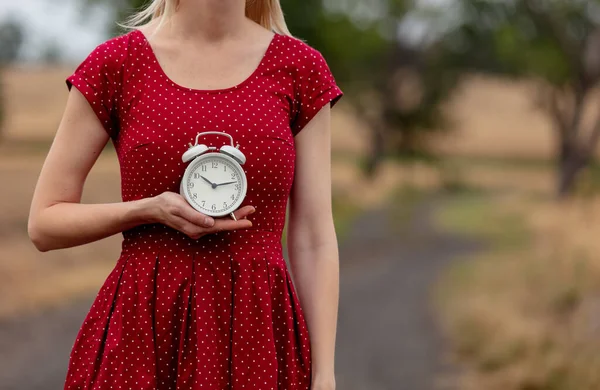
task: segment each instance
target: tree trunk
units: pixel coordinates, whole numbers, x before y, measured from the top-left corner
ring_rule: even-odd
[[[559,155],[557,193],[558,199],[564,199],[571,195],[574,191],[577,179],[587,165],[589,160],[578,147],[571,145],[561,144],[561,150]]]
[[[366,167],[366,173],[368,177],[373,177],[378,166],[384,154],[385,144],[383,134],[383,132],[380,125],[375,125],[371,132],[372,138],[371,146],[371,150],[367,158]]]
[[[5,100],[5,86],[3,82],[2,81],[2,76],[4,71],[4,67],[0,65],[0,143],[3,139],[4,135],[5,115],[6,111]]]

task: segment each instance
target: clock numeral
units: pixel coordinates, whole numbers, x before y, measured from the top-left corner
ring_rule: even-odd
[[[203,208],[205,206],[205,202],[207,201],[203,200],[202,203]]]
[[[207,169],[206,165],[201,165],[201,169],[204,173],[205,171],[206,173]]]
[[[235,194],[232,194],[231,197],[232,200],[236,199],[235,198]]]
[[[200,174],[196,172],[193,174],[193,178],[195,179],[199,179],[200,178]]]
[[[234,173],[231,174],[231,179],[235,179],[236,178],[236,174]]]
[[[192,196],[193,199],[197,199],[197,195],[199,195],[197,193],[193,193]]]
[[[216,210],[216,204],[212,204],[212,210]]]
[[[194,184],[196,183],[193,182],[188,182],[188,186],[190,189],[194,188]]]
[[[214,162],[213,160],[212,165],[211,167],[214,168],[218,168],[218,162]]]
[[[227,170],[227,165],[223,165],[224,167],[224,172],[228,171]]]
[[[240,185],[239,184],[235,184],[235,187],[234,187],[237,192],[240,188]]]
[[[223,202],[223,208],[227,208],[227,202]]]

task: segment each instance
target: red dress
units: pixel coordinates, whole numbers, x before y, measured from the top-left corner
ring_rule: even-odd
[[[254,205],[253,228],[210,234],[196,240],[161,223],[143,224],[123,232],[121,255],[99,291],[73,345],[64,388],[68,390],[169,389],[188,390],[252,389],[305,390],[310,388],[311,350],[307,325],[283,255],[281,242],[288,198],[294,177],[295,159],[294,137],[325,104],[335,104],[342,95],[321,53],[299,40],[279,34],[275,35],[259,65],[247,79],[233,87],[216,90],[197,90],[178,85],[163,72],[143,32],[134,30],[126,34],[112,38],[97,46],[66,81],[69,88],[73,85],[84,94],[112,139],[120,165],[122,198],[124,202],[155,196],[165,191],[178,192],[180,180],[186,167],[180,157],[199,131],[219,130],[231,134],[248,160],[242,167],[247,175],[248,192],[242,205]],[[222,146],[228,138],[209,135],[199,140],[210,145]]]

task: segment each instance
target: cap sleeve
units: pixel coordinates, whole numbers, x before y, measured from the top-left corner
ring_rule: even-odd
[[[122,75],[122,66],[124,55],[123,50],[122,37],[117,37],[104,42],[97,46],[83,61],[70,76],[65,79],[69,91],[73,85],[81,92],[88,102],[106,131],[111,137],[115,137],[118,130],[117,112],[117,103],[120,96]]]
[[[332,108],[336,104],[343,95],[343,93],[337,85],[333,75],[323,55],[318,50],[306,45],[307,52],[298,72],[297,85],[295,89],[295,116],[291,123],[291,127],[293,135],[297,135],[326,104],[330,103]]]

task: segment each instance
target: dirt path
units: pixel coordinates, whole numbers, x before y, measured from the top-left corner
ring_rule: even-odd
[[[453,389],[450,379],[456,371],[447,361],[444,353],[447,349],[436,325],[431,308],[430,292],[437,276],[453,260],[478,248],[477,244],[464,239],[439,233],[432,226],[431,219],[436,200],[429,200],[417,207],[412,218],[400,231],[389,229],[387,224],[390,220],[389,211],[384,210],[362,217],[357,223],[341,250],[340,257],[345,264],[342,268],[340,292],[341,297],[338,326],[338,346],[336,353],[337,388],[341,390],[418,390]]]
[[[413,220],[400,231],[387,229],[388,212],[383,210],[360,217],[339,251],[342,263],[340,312],[336,358],[338,390],[434,390],[436,379],[452,372],[452,368],[444,363],[444,344],[439,336],[430,311],[429,300],[430,288],[441,269],[457,256],[475,249],[476,245],[457,238],[437,233],[429,223],[433,202],[426,202],[415,211]],[[59,310],[40,313],[35,316],[0,324],[0,387],[4,390],[62,390],[71,345],[94,297],[90,295]]]
[[[62,390],[68,362],[70,350],[83,320],[92,303],[94,297],[85,297],[58,310],[39,313],[34,317],[25,317],[15,321],[0,323],[0,390]]]

